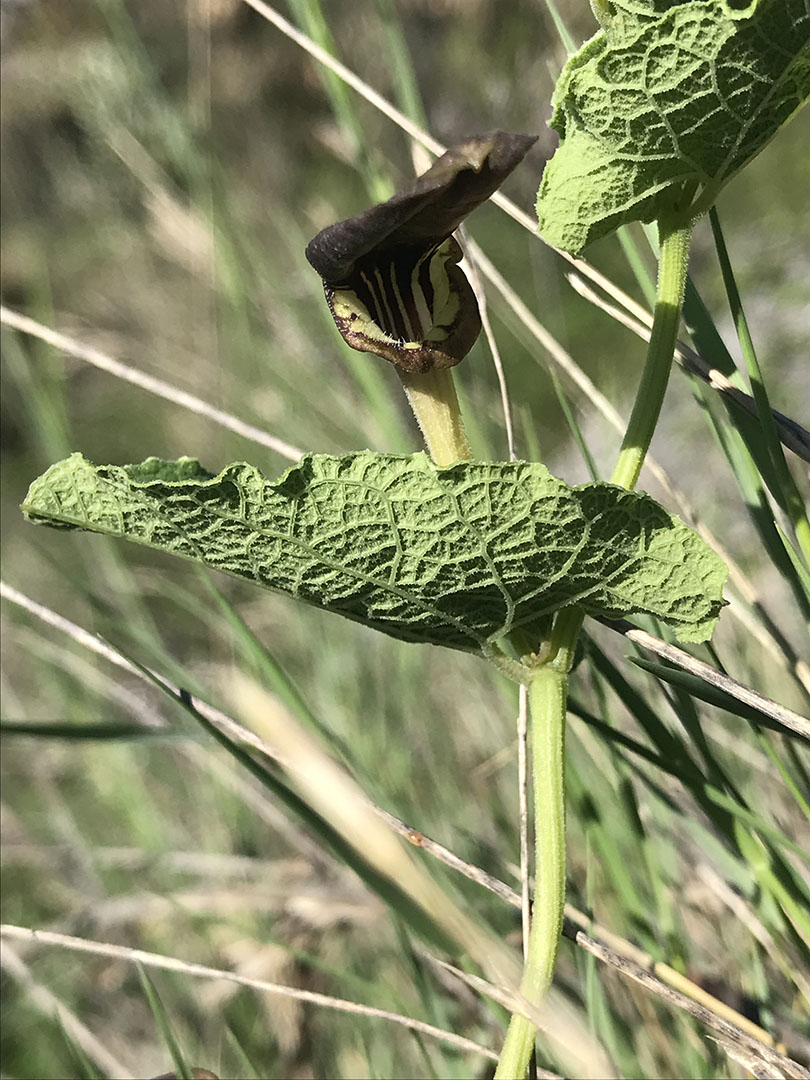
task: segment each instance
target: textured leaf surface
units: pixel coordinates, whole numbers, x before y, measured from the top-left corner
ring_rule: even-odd
[[[552,124],[563,140],[544,173],[538,197],[540,231],[554,246],[576,253],[593,240],[632,220],[650,220],[672,206],[682,185],[697,184],[696,209],[706,210],[724,183],[750,160],[810,95],[810,0],[599,0],[593,4],[603,27],[565,66],[555,89]]]
[[[254,466],[236,463],[214,477],[191,458],[169,463],[153,458],[134,466],[95,466],[76,453],[34,481],[22,509],[33,522],[108,533],[189,558],[366,624],[398,638],[476,651],[518,626],[539,635],[547,614],[574,603],[594,615],[654,614],[671,624],[682,640],[705,640],[712,630],[722,603],[726,566],[698,536],[647,496],[602,483],[570,488],[536,463],[464,463],[440,470],[423,453],[408,457],[362,452],[341,457],[308,456],[276,482],[267,481]]]

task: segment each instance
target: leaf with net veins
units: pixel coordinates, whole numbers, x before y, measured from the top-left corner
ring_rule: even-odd
[[[593,8],[603,28],[566,63],[554,91],[552,125],[561,135],[561,144],[544,172],[538,197],[539,230],[550,243],[574,253],[628,221],[646,221],[675,210],[686,221],[709,208],[723,185],[753,157],[810,96],[810,6],[806,0],[594,0]]]
[[[682,641],[700,641],[709,638],[721,608],[726,566],[699,536],[646,495],[600,483],[571,488],[536,462],[464,463],[440,469],[426,455],[398,456],[366,452],[342,456],[308,455],[276,481],[267,481],[255,467],[237,462],[213,476],[191,458],[168,463],[154,458],[133,466],[96,466],[77,454],[53,466],[32,484],[22,510],[32,522],[112,534],[196,561],[365,624],[400,639],[480,652],[516,628],[540,641],[550,613],[574,604],[593,616],[623,617],[633,613],[653,615],[670,624]]]

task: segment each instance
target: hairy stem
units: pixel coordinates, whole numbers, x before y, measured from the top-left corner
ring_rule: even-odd
[[[470,452],[457,397],[451,369],[436,369],[423,374],[415,374],[397,369],[410,405],[422,431],[428,451],[437,465],[444,466],[460,461],[469,460]]]
[[[564,754],[567,689],[567,674],[546,663],[538,669],[529,686],[529,700],[532,725],[532,775],[535,811],[536,882],[528,952],[521,987],[522,995],[533,1004],[540,1004],[552,980],[562,930],[565,893],[565,815]],[[513,1014],[495,1074],[496,1080],[519,1080],[525,1075],[534,1045],[536,1026],[520,1014]]]
[[[529,689],[532,731],[536,843],[536,886],[529,946],[521,992],[532,1004],[540,1004],[552,980],[562,927],[565,890],[565,830],[564,739],[568,680],[583,619],[583,612],[572,607],[559,612],[544,651],[544,662],[537,670]],[[612,481],[630,490],[635,487],[657,423],[668,381],[679,326],[687,274],[691,227],[659,222],[660,254],[654,321],[644,369]],[[520,1015],[513,1014],[495,1075],[497,1080],[521,1080],[526,1074],[536,1035],[536,1026]]]
[[[657,290],[653,325],[643,373],[618,459],[611,478],[612,482],[628,489],[635,487],[658,420],[670,373],[685,291],[692,224],[668,226],[663,220],[659,225],[660,249]]]

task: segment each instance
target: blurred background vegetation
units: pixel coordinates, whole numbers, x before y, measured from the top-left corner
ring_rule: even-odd
[[[389,194],[414,172],[409,138],[240,0],[19,2],[2,5],[3,303],[309,451],[416,450],[420,442],[392,369],[342,346],[302,249],[318,229]],[[415,1015],[498,1049],[504,1015],[430,970],[401,921],[167,701],[12,603],[3,603],[3,721],[169,725],[171,736],[99,741],[8,736],[3,751],[3,919],[162,952]],[[514,688],[473,658],[401,643],[133,546],[30,528],[16,510],[32,478],[73,449],[100,463],[195,455],[210,469],[245,458],[275,476],[288,465],[284,457],[30,337],[3,329],[3,577],[10,585],[218,704],[233,670],[284,672],[370,796],[413,826],[513,885],[518,858]],[[570,900],[605,926],[749,1010],[797,1055],[807,1055],[809,951],[802,934],[802,845],[807,846],[807,773],[795,741],[688,698],[622,660],[629,644],[596,627],[575,683],[569,745]],[[556,138],[546,125],[553,82],[566,55],[548,8],[528,0],[293,0],[280,11],[446,144],[495,127],[541,135],[505,192],[528,211]],[[324,1077],[482,1076],[487,1062],[424,1042],[403,1029],[221,984],[157,972],[154,981],[186,1058],[223,1076]],[[806,411],[810,250],[806,197],[808,118],[801,114],[724,193],[718,206],[774,406],[801,422]],[[168,1046],[134,968],[124,962],[16,947],[24,965],[4,973],[3,1077],[101,1075],[36,990],[53,993],[134,1076],[170,1069]],[[740,566],[791,651],[807,654],[800,607],[772,559],[719,445],[706,401],[677,370],[652,450]],[[624,414],[644,355],[642,342],[570,289],[563,260],[491,204],[473,215],[467,228],[522,300]],[[691,1022],[563,943],[558,980],[626,1076],[747,1076]],[[544,351],[497,292],[488,292],[489,312],[508,378],[520,456],[539,457],[570,483],[590,478],[563,404],[603,475],[610,471],[621,437],[569,386],[563,398]],[[802,712],[808,703],[799,683],[748,628],[724,614],[714,654],[734,677]],[[476,455],[507,456],[497,376],[483,337],[457,378]],[[735,357],[738,353],[707,224],[697,230],[691,274]],[[476,917],[518,945],[520,916],[492,895],[430,867]],[[616,237],[589,250],[588,259],[641,301],[644,297]],[[562,0],[558,12],[576,43],[594,30],[587,4]],[[740,837],[741,806],[770,838],[757,859]],[[610,734],[623,732],[660,755],[652,765]],[[713,810],[701,786],[710,782],[737,806]],[[655,264],[641,229],[628,231],[650,273]],[[248,631],[273,657],[257,660]],[[698,778],[681,764],[680,752],[694,756]],[[641,485],[671,505],[647,474]]]

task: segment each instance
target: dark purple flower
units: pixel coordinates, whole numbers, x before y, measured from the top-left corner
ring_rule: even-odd
[[[413,374],[451,367],[460,362],[473,346],[481,328],[477,301],[470,285],[458,265],[463,253],[452,233],[472,210],[489,198],[522,159],[537,137],[497,132],[490,135],[473,137],[439,156],[430,169],[384,203],[323,229],[308,245],[305,255],[323,279],[327,302],[343,338],[356,350],[373,352]]]

